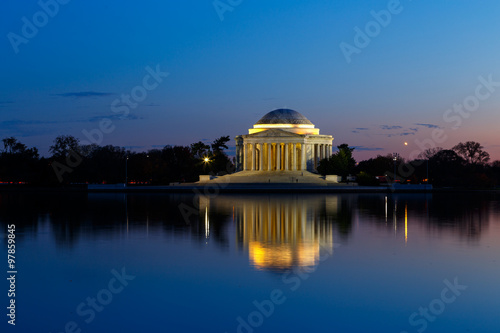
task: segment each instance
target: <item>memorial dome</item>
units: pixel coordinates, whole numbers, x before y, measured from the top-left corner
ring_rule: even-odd
[[[296,111],[289,109],[277,109],[270,112],[263,116],[255,125],[268,125],[281,124],[304,125],[314,125],[307,118],[300,113]]]

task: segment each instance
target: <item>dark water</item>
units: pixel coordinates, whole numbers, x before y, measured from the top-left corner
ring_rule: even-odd
[[[16,224],[16,327],[7,324],[8,281],[2,283],[2,332],[241,332],[500,332],[500,197],[492,195],[471,194],[397,195],[362,194],[336,195],[221,195],[212,198],[184,195],[136,194],[5,194],[0,194],[0,219],[4,274],[7,275],[7,224]]]

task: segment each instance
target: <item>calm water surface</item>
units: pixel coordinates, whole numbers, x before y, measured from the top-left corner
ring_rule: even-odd
[[[16,303],[17,308],[15,329],[6,323],[8,282],[2,282],[2,331],[35,332],[272,332],[500,332],[500,196],[478,194],[405,194],[397,195],[369,194],[309,195],[220,195],[212,198],[188,195],[134,194],[4,194],[0,195],[1,252],[7,254],[7,224],[16,223],[17,259]],[[5,254],[2,265],[6,276],[7,262]]]

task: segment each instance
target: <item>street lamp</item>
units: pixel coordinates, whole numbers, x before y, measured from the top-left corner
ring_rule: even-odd
[[[125,179],[126,177],[125,182],[125,186],[127,186],[128,182],[128,161],[129,157],[127,154],[126,159],[126,168],[125,172],[126,170]]]
[[[427,189],[427,185],[429,184],[429,157],[427,157],[427,164],[426,177],[427,179],[426,183],[426,187]]]
[[[207,169],[207,168],[212,161],[208,156],[204,156],[202,159],[203,165],[203,170],[206,171]]]
[[[396,181],[396,163],[399,156],[399,154],[397,153],[393,153],[394,167],[394,184]]]

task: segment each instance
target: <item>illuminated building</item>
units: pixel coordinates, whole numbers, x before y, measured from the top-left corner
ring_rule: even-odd
[[[333,136],[329,135],[319,135],[319,129],[300,113],[289,109],[277,109],[266,114],[250,129],[248,135],[241,135],[236,137],[236,165],[237,171],[306,171],[315,172],[320,160],[331,156]]]

